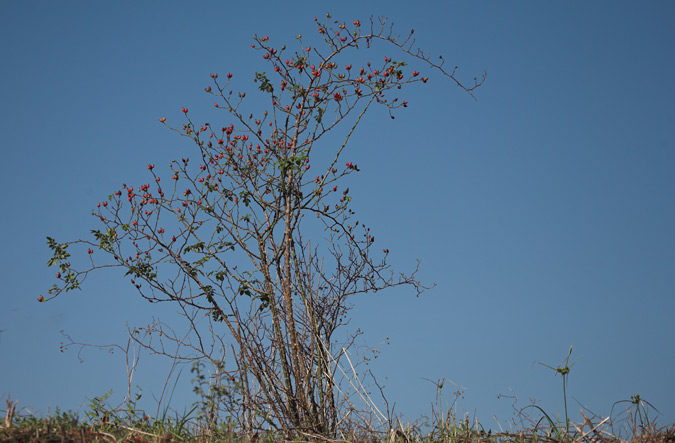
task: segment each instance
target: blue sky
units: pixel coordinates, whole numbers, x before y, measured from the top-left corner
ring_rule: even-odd
[[[424,280],[437,286],[418,299],[403,289],[355,300],[351,327],[364,330],[363,344],[376,345],[390,338],[370,367],[385,385],[389,401],[410,420],[430,412],[436,389],[426,379],[447,378],[466,388],[457,410],[477,415],[489,427],[512,417],[511,400],[496,396],[516,393],[520,408],[534,400],[552,414],[562,407],[561,379],[534,361],[558,365],[574,344],[568,390],[572,412],[584,405],[601,416],[608,414],[613,403],[638,393],[661,410],[663,422],[674,422],[675,310],[675,62],[675,7],[672,2],[460,2],[346,1],[329,5],[335,19],[365,21],[372,14],[389,16],[404,32],[413,27],[420,46],[460,67],[458,77],[467,81],[487,70],[488,78],[474,100],[432,74],[428,86],[410,88],[405,98],[412,104],[392,122],[384,112],[372,112],[356,134],[350,155],[363,171],[350,184],[360,218],[369,223],[399,269],[409,269],[420,258]],[[125,342],[126,323],[142,326],[155,316],[170,319],[172,310],[153,311],[116,272],[102,272],[86,282],[83,290],[42,305],[35,301],[54,281],[45,236],[66,240],[83,237],[98,226],[90,210],[124,182],[145,183],[147,163],[166,164],[192,147],[157,123],[160,116],[179,122],[183,105],[200,118],[216,120],[210,97],[203,92],[211,72],[234,73],[242,90],[254,91],[253,74],[265,65],[249,46],[256,32],[293,45],[297,33],[312,35],[314,17],[328,12],[317,2],[5,2],[0,20],[0,99],[0,144],[2,151],[3,254],[0,323],[0,401],[10,396],[29,411],[45,413],[48,407],[85,411],[87,398],[113,390],[118,401],[127,389],[123,356],[87,349],[80,364],[75,351],[60,353],[61,329],[78,341],[100,344]],[[169,362],[144,354],[134,383],[143,387],[150,409],[168,374]],[[173,400],[177,409],[192,401],[189,372],[185,370]]]

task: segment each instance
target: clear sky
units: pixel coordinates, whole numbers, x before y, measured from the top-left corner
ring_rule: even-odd
[[[341,20],[367,19],[372,14],[389,16],[404,33],[414,27],[419,45],[459,67],[458,76],[467,81],[487,70],[488,78],[475,100],[433,75],[427,86],[410,88],[405,97],[412,105],[393,122],[376,109],[357,131],[350,155],[363,171],[350,183],[356,208],[400,269],[408,269],[420,258],[424,280],[437,286],[418,299],[403,289],[355,300],[351,327],[365,331],[362,344],[375,345],[389,339],[371,365],[396,410],[411,419],[430,413],[436,390],[428,380],[447,378],[466,388],[457,410],[475,414],[489,427],[512,418],[511,400],[498,394],[517,395],[520,408],[534,400],[553,415],[562,407],[561,379],[534,361],[558,365],[574,344],[568,390],[571,412],[583,405],[600,415],[608,414],[613,403],[638,393],[662,411],[664,422],[675,422],[675,114],[675,3],[667,1],[463,2],[394,0],[326,3],[313,1],[211,2],[145,1],[98,2],[6,1],[0,16],[0,147],[2,151],[2,289],[0,293],[0,401],[10,396],[32,412],[46,413],[48,407],[85,411],[87,398],[113,390],[117,402],[125,395],[126,377],[122,355],[86,349],[80,364],[76,351],[58,352],[62,329],[78,341],[100,344],[125,342],[126,324],[143,325],[156,316],[171,320],[171,310],[153,311],[116,272],[102,272],[86,281],[84,289],[42,305],[35,300],[53,283],[53,268],[47,268],[46,235],[62,241],[85,237],[98,226],[90,210],[124,182],[146,183],[148,162],[165,166],[193,146],[158,123],[160,116],[179,122],[184,105],[200,119],[218,119],[204,90],[211,72],[236,74],[241,89],[254,91],[253,73],[266,67],[249,45],[255,32],[292,45],[297,34],[313,35],[313,17],[329,12]],[[151,407],[167,376],[170,362],[144,354],[134,383],[142,387]],[[182,372],[172,404],[179,409],[192,401],[189,370]]]

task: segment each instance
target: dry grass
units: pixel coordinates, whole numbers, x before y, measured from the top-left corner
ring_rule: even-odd
[[[519,429],[495,432],[483,428],[478,421],[472,421],[467,418],[460,420],[448,413],[433,425],[424,427],[400,424],[387,432],[353,433],[340,439],[335,439],[301,433],[294,441],[322,442],[413,443],[459,442],[512,443],[538,442],[563,443],[675,443],[675,425],[659,426],[654,421],[636,420],[636,416],[629,412],[620,422],[613,423],[609,418],[594,420],[582,414],[585,420],[581,423],[571,423],[567,426],[541,426],[544,418],[532,422],[536,425]],[[0,442],[143,442],[147,443],[184,442],[237,442],[258,443],[287,441],[280,433],[256,434],[249,436],[239,436],[226,426],[215,432],[207,432],[200,423],[187,420],[151,419],[141,416],[137,420],[125,421],[118,417],[105,416],[96,423],[81,421],[72,413],[58,410],[47,418],[38,418],[17,413],[17,403],[8,400],[4,424],[0,431]]]

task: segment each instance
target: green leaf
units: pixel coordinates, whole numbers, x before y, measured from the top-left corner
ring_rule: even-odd
[[[204,242],[198,242],[194,244],[186,246],[183,250],[184,253],[191,252],[189,251],[195,250],[198,252],[202,252],[203,249],[205,245]]]
[[[62,261],[65,261],[70,255],[66,250],[68,246],[67,244],[58,244],[52,237],[47,237],[48,247],[54,251],[53,257],[47,261],[47,266],[51,266],[57,264]]]
[[[215,291],[212,286],[208,285],[204,286],[203,285],[204,295],[205,293],[207,299],[210,303],[214,303],[214,299],[213,297],[215,293]]]
[[[318,115],[316,115],[315,120],[318,122],[316,123],[321,123],[323,115],[325,111],[325,108],[317,107]]]
[[[255,82],[259,81],[262,83],[259,87],[260,90],[264,92],[273,93],[274,88],[273,87],[269,79],[266,77],[265,72],[260,73],[256,72]]]

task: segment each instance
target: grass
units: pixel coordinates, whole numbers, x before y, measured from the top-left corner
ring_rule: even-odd
[[[372,428],[366,431],[343,431],[338,439],[300,433],[296,441],[386,443],[448,443],[452,442],[517,443],[535,442],[586,443],[675,443],[675,423],[663,426],[657,423],[659,412],[653,405],[638,395],[614,403],[607,417],[581,412],[584,421],[576,423],[569,419],[567,407],[567,378],[573,365],[569,365],[572,347],[566,357],[557,367],[539,363],[562,376],[564,419],[557,419],[538,405],[530,405],[517,411],[517,419],[505,431],[500,424],[498,430],[486,428],[476,419],[458,416],[456,405],[462,393],[456,390],[454,401],[449,406],[443,397],[443,387],[450,381],[443,379],[436,382],[437,394],[430,415],[411,424],[404,424],[396,418],[390,418],[390,429]],[[281,432],[261,431],[252,435],[238,434],[236,422],[225,419],[215,420],[208,407],[216,405],[210,396],[211,388],[201,391],[202,405],[197,404],[190,410],[170,415],[168,406],[152,417],[136,407],[141,393],[121,407],[113,408],[106,403],[113,391],[90,400],[89,408],[83,419],[71,411],[61,411],[58,407],[54,413],[41,418],[17,409],[18,403],[6,400],[5,418],[0,430],[0,442],[119,442],[150,443],[186,442],[267,443],[287,441]]]
[[[399,423],[396,427],[387,431],[356,434],[345,436],[337,440],[308,435],[296,441],[346,441],[394,443],[477,442],[493,443],[510,442],[577,442],[600,443],[628,442],[643,443],[675,442],[675,425],[659,426],[652,417],[655,408],[638,396],[615,404],[622,412],[614,417],[585,417],[582,423],[574,423],[567,419],[564,423],[558,423],[539,407],[530,408],[533,415],[526,417],[528,425],[517,425],[513,423],[508,430],[485,429],[479,422],[468,417],[459,418],[450,409],[442,413],[433,407],[431,417],[412,424]],[[91,409],[83,420],[71,411],[58,410],[43,419],[27,414],[16,413],[17,402],[7,401],[4,424],[0,429],[0,442],[217,442],[243,442],[260,443],[285,441],[282,435],[275,433],[257,433],[252,436],[237,435],[233,424],[221,422],[215,428],[209,427],[194,414],[195,408],[183,415],[169,416],[165,410],[159,417],[150,418],[141,411],[127,409],[113,410],[101,407],[103,403],[100,398],[91,402]]]

